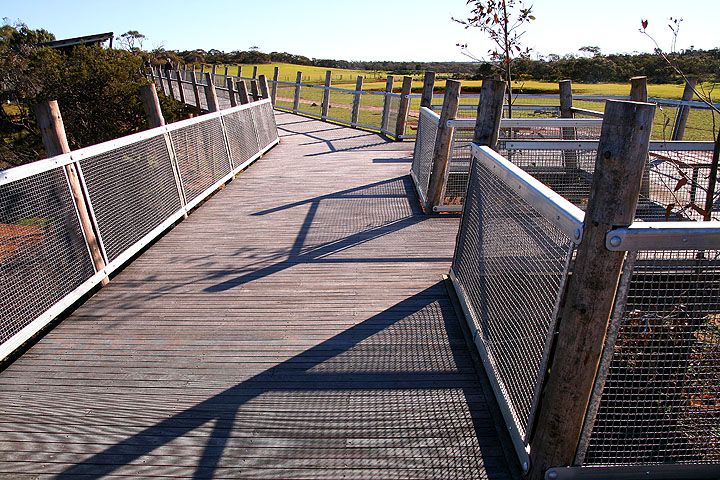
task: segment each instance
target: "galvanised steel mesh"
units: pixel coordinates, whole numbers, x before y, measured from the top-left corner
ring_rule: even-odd
[[[612,354],[612,358],[583,465],[625,465],[683,463],[720,463],[720,300],[720,250],[692,251],[639,251],[632,275],[628,298]]]
[[[252,111],[253,118],[259,141],[260,149],[263,149],[269,145],[278,138],[277,129],[272,104],[268,101],[264,102],[253,106]]]
[[[226,109],[231,108],[230,93],[225,87],[221,88],[216,86],[216,95],[218,99],[218,105],[220,109]]]
[[[182,207],[165,138],[162,134],[103,153],[86,157],[79,161],[106,254],[111,262]]]
[[[253,157],[260,149],[258,145],[258,138],[253,121],[253,116],[250,109],[244,109],[222,116],[233,162],[233,166],[236,167]]]
[[[384,96],[368,92],[363,92],[360,102],[359,119],[359,124],[372,128],[379,129],[381,128],[383,108],[383,102]]]
[[[278,84],[276,95],[276,106],[283,109],[292,110],[293,106],[294,99],[295,85]]]
[[[454,275],[462,290],[462,294],[471,311],[472,320],[478,331],[478,338],[483,344],[503,395],[501,402],[506,404],[513,417],[522,440],[527,443],[528,426],[546,356],[546,346],[554,324],[554,310],[565,274],[565,265],[573,244],[560,229],[546,219],[530,204],[516,194],[514,190],[479,161],[474,161],[471,173],[467,199],[452,268]]]
[[[425,109],[421,109],[418,130],[411,171],[421,198],[424,203],[427,199],[427,193],[432,167],[432,163],[435,144],[439,122],[439,117],[435,114]]]
[[[95,271],[84,240],[63,168],[56,168],[10,183],[0,185],[0,285],[0,345],[6,341],[91,277]]]
[[[300,89],[300,95],[299,99],[298,112],[320,117],[322,113],[322,97],[323,89],[304,85],[302,85]]]
[[[641,204],[645,206],[644,210],[639,210],[638,217],[647,220],[657,221],[672,220],[702,220],[708,191],[712,158],[712,150],[699,151],[683,150],[684,151],[651,150],[649,156],[649,186],[641,191]],[[713,208],[713,219],[720,220],[720,204],[716,203]]]
[[[568,127],[552,126],[537,126],[505,127],[501,126],[499,136],[499,140],[520,140],[543,139],[549,139],[594,140],[599,139],[601,128],[599,124],[595,126]]]
[[[471,162],[471,157],[470,148],[474,134],[474,127],[469,128],[463,127],[456,127],[453,134],[450,156],[446,176],[442,205],[463,205],[468,182]]]
[[[387,101],[389,101],[389,105],[387,117],[387,132],[394,136],[396,132],[396,127],[399,111],[401,100],[401,94],[389,94],[387,97]]]
[[[223,135],[221,120],[217,117],[201,122],[192,124],[170,132],[185,195],[188,203],[194,200],[207,189],[219,181],[230,172],[231,168]]]

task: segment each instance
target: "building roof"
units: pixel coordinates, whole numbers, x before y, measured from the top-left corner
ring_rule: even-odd
[[[61,48],[84,44],[90,44],[101,43],[109,39],[110,41],[110,46],[112,46],[113,32],[104,33],[91,35],[47,42],[37,44],[35,46],[51,48]]]

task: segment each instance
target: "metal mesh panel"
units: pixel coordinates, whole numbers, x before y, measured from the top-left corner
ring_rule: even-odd
[[[527,441],[528,423],[544,361],[548,336],[554,321],[553,314],[571,245],[568,238],[480,162],[476,161],[472,170],[467,200],[452,269],[464,292],[465,301],[469,305],[479,338],[486,350],[506,404],[512,414],[523,441]]]
[[[230,166],[222,130],[220,118],[213,118],[203,122],[190,125],[170,132],[175,151],[179,170],[186,198],[188,203],[195,199],[208,188],[230,173]]]
[[[269,102],[254,106],[252,109],[255,127],[256,127],[261,150],[278,138],[277,129],[272,106]]]
[[[283,109],[292,110],[294,101],[295,86],[293,85],[278,84],[276,95],[276,106]]]
[[[456,127],[453,134],[450,156],[446,173],[442,205],[463,205],[468,182],[471,160],[470,148],[474,134],[474,128]]]
[[[423,201],[427,200],[427,193],[432,167],[433,156],[439,121],[437,117],[426,111],[422,110],[420,114],[420,122],[418,126],[418,133],[411,170],[416,181],[416,186]]]
[[[351,115],[354,96],[352,93],[348,93],[344,91],[334,90],[330,90],[329,103],[328,118],[347,124],[349,124],[351,120]]]
[[[231,108],[230,95],[230,91],[225,88],[221,88],[216,86],[216,94],[218,101],[218,105],[219,109],[226,109]]]
[[[322,95],[323,89],[303,85],[300,89],[300,93],[298,111],[304,113],[320,117],[322,112]]]
[[[111,262],[164,221],[173,213],[182,208],[164,136],[157,136],[103,153],[85,158],[80,161],[81,168],[106,254]]]
[[[0,290],[0,343],[3,343],[80,285],[95,273],[82,233],[63,169],[57,168],[24,179],[0,186]]]
[[[617,339],[584,463],[588,465],[625,465],[675,463],[720,463],[720,317],[720,250],[708,251],[648,251],[639,253],[632,276],[628,298]]]
[[[646,204],[646,209],[638,214],[645,220],[661,221],[666,219],[671,220],[702,220],[703,216],[697,209],[705,209],[712,158],[712,151],[678,151],[656,150],[649,153],[649,186],[641,191],[641,203]],[[713,208],[713,219],[720,220],[720,204],[715,204]]]
[[[387,98],[390,103],[389,105],[388,112],[387,128],[388,132],[394,135],[395,133],[396,125],[400,107],[401,99],[401,94],[389,94]]]
[[[251,112],[251,109],[244,109],[222,117],[225,127],[234,166],[236,167],[248,160],[260,150]]]
[[[380,129],[382,121],[383,105],[384,95],[378,95],[368,92],[363,92],[360,100],[359,123],[368,127]]]
[[[520,140],[543,139],[563,139],[586,140],[595,140],[600,137],[601,129],[600,125],[596,126],[569,127],[549,126],[504,127],[500,127],[499,136],[499,140]]]

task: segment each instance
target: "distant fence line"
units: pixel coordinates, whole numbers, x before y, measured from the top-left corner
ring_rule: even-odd
[[[262,100],[149,130],[0,172],[0,272],[3,287],[0,293],[0,361],[4,359],[153,240],[221,186],[279,142],[272,106],[269,100]],[[75,171],[81,187],[82,209],[89,211],[91,226],[101,252],[100,269],[94,260],[71,189],[67,165]]]

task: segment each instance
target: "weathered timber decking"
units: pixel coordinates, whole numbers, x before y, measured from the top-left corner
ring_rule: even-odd
[[[449,271],[458,219],[422,217],[408,174],[412,143],[388,143],[379,136],[287,114],[278,114],[281,143],[150,248],[105,287],[0,374],[0,478],[192,477],[197,478],[312,479],[511,478],[516,467],[508,462],[496,429],[497,423],[473,363],[441,275]]]

